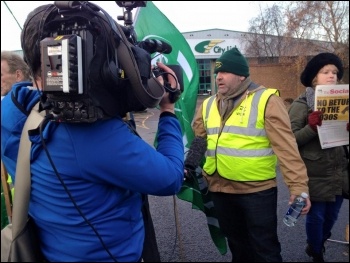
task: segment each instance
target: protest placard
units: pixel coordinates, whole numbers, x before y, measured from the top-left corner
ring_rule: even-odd
[[[346,126],[349,121],[349,84],[341,84],[339,85],[317,85],[315,89],[315,111],[322,111],[322,126],[317,126],[321,147],[322,149],[349,144],[349,131],[347,131]]]

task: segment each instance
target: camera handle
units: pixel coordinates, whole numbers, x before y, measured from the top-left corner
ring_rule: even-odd
[[[123,27],[124,32],[130,43],[135,44],[136,44],[137,40],[137,35],[134,29],[133,24],[133,16],[132,12],[133,8],[140,7],[145,7],[147,2],[148,1],[116,1],[117,5],[120,7],[125,8],[123,15],[124,16],[117,16],[117,20],[122,21],[120,20],[124,21],[124,29]]]
[[[117,16],[117,20],[122,20],[124,21],[124,25],[127,27],[131,27],[133,25],[133,21],[132,12],[131,12],[133,8],[132,7],[130,8],[131,7],[126,7],[124,13],[124,15],[122,16]]]

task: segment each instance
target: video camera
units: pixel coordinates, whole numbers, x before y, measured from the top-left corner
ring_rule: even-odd
[[[138,7],[146,7],[146,1],[116,1],[119,7],[123,7],[127,10],[124,12],[124,16],[118,16],[117,19],[119,20],[123,20],[126,27],[124,33],[129,37],[129,41],[140,47],[145,50],[151,54],[157,52],[165,54],[169,54],[172,52],[172,48],[170,44],[165,42],[161,40],[153,39],[147,39],[143,41],[137,42],[137,37],[133,27],[133,21],[131,12],[133,8]],[[180,97],[184,89],[183,80],[183,71],[180,65],[166,65],[174,71],[177,79],[181,89],[173,89],[168,82],[168,73],[164,72],[157,67],[153,67],[152,72],[154,77],[162,76],[164,83],[165,91],[169,93],[170,102],[175,103]]]
[[[118,116],[124,117],[127,112],[143,110],[147,108],[153,108],[157,106],[163,96],[165,89],[154,76],[151,71],[151,62],[150,51],[135,43],[136,39],[132,26],[132,18],[130,14],[133,7],[146,7],[146,1],[126,1],[122,2],[116,1],[118,5],[127,8],[124,17],[126,26],[121,26],[110,17],[102,8],[88,1],[55,1],[42,15],[40,24],[41,30],[40,46],[41,58],[41,74],[43,86],[42,93],[42,106],[46,111],[54,116],[54,121],[75,123],[84,122],[93,122],[97,120]],[[154,53],[160,48],[156,45]]]

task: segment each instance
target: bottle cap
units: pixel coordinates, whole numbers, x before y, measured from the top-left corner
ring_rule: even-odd
[[[301,197],[305,198],[303,199],[308,198],[308,194],[304,192],[302,194],[301,192]]]

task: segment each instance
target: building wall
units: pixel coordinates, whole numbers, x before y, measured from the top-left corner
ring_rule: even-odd
[[[283,63],[285,64],[266,64],[262,65],[257,63],[254,59],[249,59],[250,77],[255,83],[262,85],[266,87],[275,88],[280,91],[280,95],[283,99],[288,98],[295,98],[305,89],[300,82],[299,79],[300,74],[297,71],[297,69],[293,68],[293,64]],[[215,83],[215,79],[213,76],[212,81],[212,94],[216,93]],[[212,60],[212,75],[214,75],[215,60]]]
[[[305,87],[300,83],[300,79],[301,71],[304,67],[300,70],[294,67],[293,68],[293,64],[283,64],[267,65],[263,65],[251,64],[250,69],[251,79],[255,82],[264,85],[265,87],[269,87],[276,88],[280,90],[280,95],[283,99],[287,98],[291,98],[295,99],[297,97],[304,91],[305,91]],[[344,75],[342,79],[341,83],[345,84],[349,83],[349,68],[344,68]]]
[[[300,74],[298,74],[294,68],[290,65],[286,64],[263,65],[251,64],[250,69],[251,78],[253,81],[266,87],[277,88],[280,92],[280,96],[283,98],[296,98],[301,92],[304,88],[300,83],[299,78]]]

